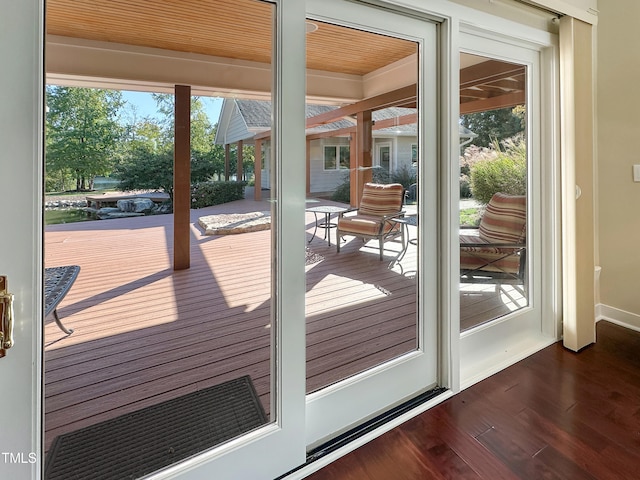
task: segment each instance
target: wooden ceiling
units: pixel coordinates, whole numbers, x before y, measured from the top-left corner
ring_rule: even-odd
[[[460,105],[461,113],[472,113],[499,108],[510,107],[525,103],[526,79],[526,70],[525,66],[468,55],[477,59],[477,63],[472,60],[473,64],[460,70]]]
[[[372,72],[397,61],[417,53],[417,45],[409,41],[349,28],[315,21],[311,23],[318,26],[317,30],[307,35],[307,67],[311,69],[362,75]]]
[[[46,5],[46,27],[49,34],[138,46],[151,47],[174,51],[269,63],[271,59],[272,4],[250,0],[216,0],[212,1],[192,0],[47,0]]]
[[[173,51],[267,63],[271,63],[273,15],[275,7],[271,4],[254,0],[218,0],[212,1],[185,0],[47,0],[47,34],[163,49]],[[319,28],[307,35],[307,68],[359,75],[364,75],[416,52],[416,46],[412,42],[320,22],[312,22]]]
[[[47,0],[46,26],[47,34],[133,46],[157,48],[175,52],[190,53],[270,64],[271,60],[274,4],[254,0]],[[307,69],[362,76],[416,53],[416,43],[346,27],[313,21],[319,28],[307,34]],[[472,65],[461,70],[461,105],[469,112],[484,109],[489,105],[509,106],[524,102],[525,68],[498,61],[483,61],[479,57],[470,62]]]

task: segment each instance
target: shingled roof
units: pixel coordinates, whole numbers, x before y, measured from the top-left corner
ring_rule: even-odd
[[[256,134],[269,130],[271,126],[271,118],[272,114],[270,101],[242,99],[225,99],[221,113],[221,120],[225,112],[225,106],[230,109],[232,101],[236,107],[246,127],[246,131],[240,139],[235,137],[233,141],[241,140],[251,140]],[[391,107],[373,111],[372,115],[374,122],[407,116],[414,114],[418,111],[412,108]],[[417,136],[417,124],[404,124],[375,130],[373,135],[398,136]],[[355,126],[355,119],[345,118],[332,123],[315,126],[307,130],[308,134],[331,131]],[[338,106],[318,104],[306,104],[306,119],[340,108]],[[219,121],[216,136],[216,143],[223,144],[227,136],[224,129],[228,126]],[[460,139],[469,139],[474,138],[475,134],[464,127],[460,125]]]

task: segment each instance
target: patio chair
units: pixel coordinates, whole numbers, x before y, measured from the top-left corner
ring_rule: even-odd
[[[462,283],[502,283],[523,284],[526,270],[526,197],[495,193],[489,202],[479,224],[479,228],[473,233],[460,234],[460,275]]]
[[[358,237],[366,241],[377,239],[379,243],[379,250],[380,260],[383,260],[384,242],[400,236],[404,246],[404,230],[401,225],[393,220],[403,216],[404,187],[400,184],[383,184],[365,183],[359,209],[352,209],[339,214],[337,225],[337,252],[340,252],[341,238],[346,235]],[[346,215],[351,212],[355,212],[355,214]]]

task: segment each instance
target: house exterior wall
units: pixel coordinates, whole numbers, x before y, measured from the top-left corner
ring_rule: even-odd
[[[632,164],[640,164],[640,155],[635,151],[637,134],[640,127],[640,98],[637,94],[637,87],[640,82],[640,66],[637,61],[636,47],[640,45],[640,31],[637,27],[637,20],[640,16],[640,3],[635,0],[618,0],[614,2],[606,0],[599,2],[600,15],[597,30],[597,141],[598,165],[598,244],[599,264],[602,268],[600,279],[600,303],[612,308],[628,322],[640,328],[640,297],[638,293],[638,273],[640,269],[639,239],[640,235],[640,184],[633,181]]]
[[[413,136],[401,136],[397,137],[379,137],[374,140],[375,144],[391,142],[392,148],[392,156],[391,171],[394,171],[404,167],[411,167],[412,161],[412,145],[417,145],[417,138]]]
[[[328,138],[326,139],[314,140],[310,142],[310,189],[311,193],[319,193],[332,192],[340,184],[348,179],[348,171],[344,169],[324,170],[324,146],[349,146],[349,142],[348,138]]]
[[[234,143],[240,140],[244,140],[253,135],[248,132],[247,126],[239,112],[237,105],[234,105],[234,111],[227,129],[225,141],[228,143]]]
[[[339,185],[348,179],[348,173],[346,169],[340,169],[326,170],[324,167],[324,152],[325,146],[349,146],[349,142],[347,138],[325,138],[327,139],[314,140],[310,142],[310,179],[311,183],[310,188],[310,193],[323,193],[332,192]],[[391,170],[392,172],[403,166],[411,167],[411,157],[412,145],[415,145],[417,141],[416,137],[408,136],[403,137],[378,137],[374,138],[373,154],[375,157],[377,150],[377,146],[381,144],[390,144],[391,148]],[[263,187],[266,186],[263,178]],[[377,163],[377,158],[373,161]]]

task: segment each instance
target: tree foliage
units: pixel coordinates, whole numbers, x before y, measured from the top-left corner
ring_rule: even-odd
[[[518,106],[514,108],[506,108],[462,115],[461,120],[462,125],[470,130],[478,136],[473,140],[473,144],[480,147],[491,147],[495,139],[500,142],[524,131],[525,125],[525,110],[524,106]]]
[[[142,189],[164,190],[173,198],[174,105],[173,95],[153,94],[161,116],[159,120],[146,119],[128,126],[128,135],[126,151],[114,174],[120,181],[120,188],[126,191]],[[202,101],[197,97],[191,98],[191,183],[209,180],[211,176],[224,172],[224,151],[222,147],[214,144],[215,131],[206,114]]]
[[[46,93],[48,111],[46,119],[46,163],[47,173],[50,178],[60,179],[62,188],[66,188],[65,181],[68,177],[74,178],[76,191],[91,188],[96,175],[108,175],[112,170],[117,160],[118,143],[124,131],[118,120],[120,109],[124,104],[121,93],[116,91],[71,87],[47,86]]]
[[[203,102],[200,97],[192,96],[190,105],[191,113],[191,132],[190,139],[192,152],[209,152],[213,147],[215,136],[215,130],[207,116]],[[166,145],[173,145],[174,135],[175,109],[175,97],[170,94],[159,94],[153,93],[152,97],[156,103],[160,118],[157,122],[160,128],[162,141]]]

